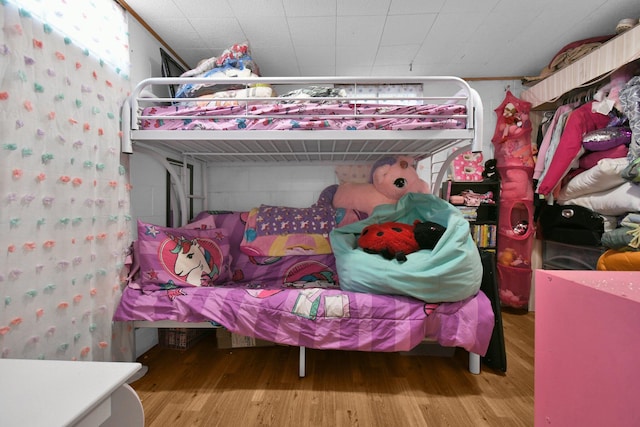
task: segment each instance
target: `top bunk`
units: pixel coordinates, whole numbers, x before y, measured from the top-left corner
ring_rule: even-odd
[[[462,78],[446,76],[426,76],[422,77],[249,77],[178,77],[152,78],[141,81],[128,97],[123,110],[123,153],[133,153],[138,145],[145,148],[168,149],[209,163],[268,162],[283,163],[298,162],[371,162],[388,155],[410,155],[419,159],[433,156],[454,146],[481,153],[483,112],[480,96]]]

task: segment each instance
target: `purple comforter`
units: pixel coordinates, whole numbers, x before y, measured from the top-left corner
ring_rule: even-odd
[[[114,316],[115,321],[147,320],[151,321],[168,320],[183,322],[215,321],[232,332],[288,345],[303,346],[311,348],[371,351],[406,351],[415,347],[426,337],[446,346],[459,347],[482,355],[486,354],[494,323],[494,316],[489,299],[481,292],[468,300],[452,303],[430,304],[408,297],[347,292],[336,289],[314,288],[253,288],[248,285],[199,288],[185,288],[147,293],[127,286]]]

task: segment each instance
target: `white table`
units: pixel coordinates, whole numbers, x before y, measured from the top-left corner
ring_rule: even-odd
[[[61,361],[10,359],[0,359],[0,427],[20,427],[97,426],[144,427],[144,415],[141,403],[136,392],[125,382],[142,367],[139,363]]]

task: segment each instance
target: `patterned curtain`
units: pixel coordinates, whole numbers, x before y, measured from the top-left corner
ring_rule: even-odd
[[[0,358],[110,361],[131,359],[130,334],[122,334],[113,327],[112,315],[121,293],[125,253],[131,240],[129,189],[126,164],[120,153],[120,108],[130,88],[126,69],[114,67],[69,34],[59,33],[58,26],[4,0],[0,2],[0,172]],[[94,31],[91,36],[97,44],[102,44],[100,38],[116,38],[118,42],[108,44],[128,52],[125,14],[110,0],[81,2],[83,8],[95,7],[96,3],[108,3],[113,9],[108,16],[95,14],[95,10],[79,14],[75,2],[57,2],[54,16],[99,21],[93,28],[101,28],[105,19],[119,19],[122,32]],[[84,22],[86,29],[93,24]]]

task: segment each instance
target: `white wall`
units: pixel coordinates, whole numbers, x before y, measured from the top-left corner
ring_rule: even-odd
[[[166,173],[164,167],[152,158],[144,154],[136,153],[134,148],[134,154],[131,155],[131,182],[133,186],[131,196],[133,201],[132,209],[133,225],[137,219],[160,225],[166,225]],[[131,58],[131,81],[134,86],[144,78],[161,76],[160,43],[152,36],[146,30],[135,18],[129,17],[130,50]],[[189,158],[187,162],[194,165],[194,194],[202,194],[202,164]],[[176,152],[162,151],[166,157],[182,161],[182,156]],[[202,201],[194,199],[194,215],[204,209]]]
[[[135,153],[130,156],[130,179],[132,186],[131,194],[132,236],[137,235],[136,227],[137,219],[156,224],[165,225],[166,196],[165,169],[153,159],[143,154]],[[149,77],[156,77],[161,75],[159,44],[133,17],[129,16],[129,41],[131,60],[130,79],[134,86],[140,81]],[[157,329],[137,329],[135,332],[136,358],[143,354],[158,343]]]

